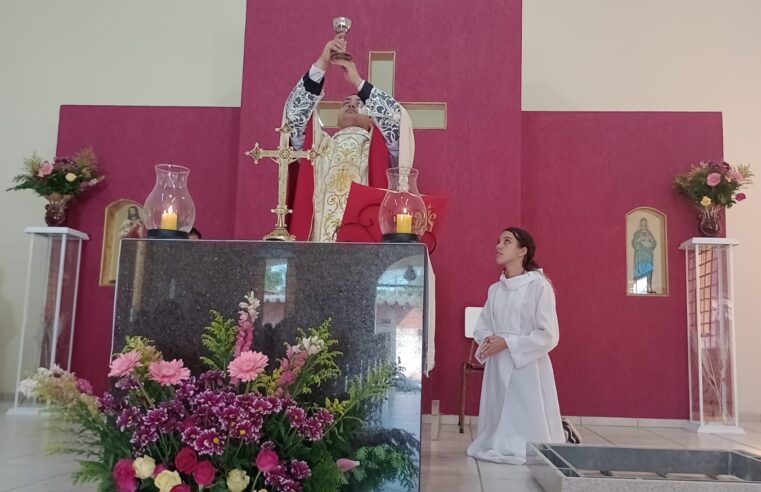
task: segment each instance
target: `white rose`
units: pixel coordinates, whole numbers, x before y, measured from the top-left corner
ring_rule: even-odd
[[[181,478],[178,472],[174,471],[164,470],[155,478],[154,483],[156,487],[158,487],[160,492],[170,492],[174,486],[182,484]]]
[[[144,456],[138,458],[134,460],[133,464],[133,468],[137,477],[141,479],[146,479],[153,476],[156,466],[155,460],[148,456]]]
[[[238,469],[234,469],[229,472],[227,476],[226,484],[230,492],[241,492],[246,489],[250,482],[250,478],[246,472],[242,470]]]

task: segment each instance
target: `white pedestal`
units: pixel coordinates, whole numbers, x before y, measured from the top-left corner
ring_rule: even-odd
[[[20,381],[31,374],[39,367],[53,368],[54,363],[70,371],[73,342],[82,242],[89,239],[85,233],[65,227],[28,227],[23,231],[30,236],[26,287],[20,339],[14,405],[7,413],[19,415],[34,415],[40,412],[34,402],[25,401],[23,396],[17,389]]]
[[[700,434],[715,434],[738,435],[746,434],[745,430],[742,427],[730,425],[714,425],[710,424],[702,425],[696,422],[689,422],[685,427],[686,429],[691,430]]]
[[[680,247],[685,253],[687,288],[688,355],[690,409],[690,428],[699,433],[728,434],[745,434],[739,424],[738,401],[736,375],[734,314],[733,309],[733,269],[732,248],[738,244],[737,240],[725,238],[693,238],[684,242]]]

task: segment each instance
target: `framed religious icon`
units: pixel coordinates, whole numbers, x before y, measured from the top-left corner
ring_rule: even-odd
[[[125,238],[145,238],[147,230],[143,222],[143,207],[140,203],[127,199],[120,199],[109,204],[105,209],[105,215],[99,284],[102,286],[115,285],[121,240]]]
[[[628,295],[668,296],[667,227],[666,215],[655,209],[650,207],[639,207],[626,214],[626,286]]]

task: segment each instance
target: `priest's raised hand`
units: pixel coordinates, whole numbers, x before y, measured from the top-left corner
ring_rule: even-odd
[[[357,87],[363,82],[363,78],[359,74],[354,61],[339,59],[330,61],[333,66],[339,67],[343,72],[345,80],[353,87]]]
[[[345,38],[345,33],[340,33],[326,43],[318,59],[314,64],[323,71],[327,71],[331,60],[331,52],[345,53],[347,49],[347,42]]]

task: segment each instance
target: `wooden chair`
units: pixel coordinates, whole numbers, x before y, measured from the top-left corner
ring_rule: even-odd
[[[478,307],[467,307],[465,310],[465,316],[464,331],[465,337],[471,339],[471,346],[469,350],[469,355],[466,361],[464,361],[462,366],[461,385],[460,411],[458,423],[460,433],[464,433],[465,417],[465,409],[467,393],[467,378],[469,374],[476,373],[483,373],[485,367],[475,359],[475,352],[477,345],[473,337],[476,323],[481,314],[482,308]]]

